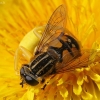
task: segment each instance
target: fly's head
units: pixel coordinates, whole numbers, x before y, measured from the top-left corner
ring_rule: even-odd
[[[35,75],[34,77],[34,73],[33,75],[32,73],[28,67],[27,65],[23,65],[21,69],[20,70],[20,75],[22,80],[23,81],[19,84],[22,85],[23,88],[23,84],[26,83],[32,86],[34,86],[38,84],[40,82],[37,81]]]

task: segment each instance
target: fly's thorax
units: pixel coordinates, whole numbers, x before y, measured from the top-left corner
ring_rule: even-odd
[[[62,56],[62,52],[63,52],[62,48],[54,47],[52,47],[52,46],[48,48],[48,51],[47,51],[50,56],[58,62],[61,60]]]
[[[29,66],[34,76],[35,75],[37,77],[43,77],[50,74],[50,72],[51,74],[53,70],[54,72],[55,67],[54,67],[56,63],[56,60],[51,57],[47,52],[46,52],[39,54],[30,64],[30,66]]]

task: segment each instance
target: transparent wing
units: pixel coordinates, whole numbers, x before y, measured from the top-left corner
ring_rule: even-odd
[[[67,54],[63,56],[63,59],[67,59],[61,63],[58,63],[56,66],[56,73],[54,74],[57,74],[71,71],[75,70],[77,68],[84,68],[90,66],[91,64],[95,64],[96,62],[100,62],[100,50],[99,52],[96,50],[84,50],[84,52],[83,50],[81,54],[78,58],[77,55],[77,53],[79,52],[75,51],[74,50],[74,54],[76,54],[76,56],[72,57],[70,57],[69,53],[65,53]]]
[[[57,35],[58,37],[60,33],[63,32],[64,32],[66,17],[66,11],[64,6],[62,5],[60,5],[53,13],[49,20],[43,33],[41,38],[37,47],[36,54],[40,53],[47,44],[48,46],[48,43],[56,39]]]

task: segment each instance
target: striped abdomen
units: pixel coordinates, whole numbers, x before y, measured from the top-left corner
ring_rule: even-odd
[[[30,70],[31,68],[32,72],[35,76],[42,77],[48,75],[54,71],[54,67],[56,63],[56,60],[51,57],[47,52],[45,52],[37,56],[35,60],[32,61],[30,65]]]

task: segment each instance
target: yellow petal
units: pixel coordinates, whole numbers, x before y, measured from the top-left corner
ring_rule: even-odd
[[[56,93],[56,88],[55,87],[51,87],[48,94],[46,95],[48,96],[47,100],[54,100],[54,97]]]
[[[63,100],[63,98],[61,94],[60,95],[59,91],[57,91],[57,98],[56,96],[55,100]]]
[[[76,95],[80,95],[82,91],[82,87],[79,85],[72,83],[74,84],[73,87],[73,91]]]
[[[91,70],[88,71],[88,76],[90,76],[90,78],[96,82],[100,82],[100,75],[97,74]]]
[[[34,92],[30,90],[28,90],[27,95],[28,100],[34,100]]]
[[[92,100],[93,96],[93,95],[85,91],[83,92],[82,93],[82,99],[85,100]]]
[[[95,82],[99,90],[100,90],[100,82]]]
[[[59,91],[63,98],[67,98],[68,94],[68,90],[63,86],[59,86],[58,89],[59,87]]]
[[[92,94],[92,99],[95,100],[97,100],[96,89],[94,82],[88,77],[89,82],[87,83],[85,82],[83,87],[84,89],[83,88],[83,92],[85,88],[86,93],[89,95],[90,99]],[[85,98],[86,98],[86,97],[85,96]],[[88,98],[88,97],[87,96],[87,98]]]
[[[77,84],[81,86],[82,85],[84,80],[83,79],[83,75],[84,74],[80,73],[77,80]]]

